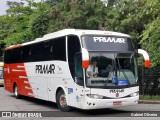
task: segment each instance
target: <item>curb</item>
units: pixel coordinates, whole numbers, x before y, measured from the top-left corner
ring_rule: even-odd
[[[141,104],[160,104],[160,101],[156,100],[138,100],[138,103]]]

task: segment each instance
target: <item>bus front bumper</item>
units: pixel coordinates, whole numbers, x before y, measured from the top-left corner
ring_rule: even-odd
[[[124,98],[114,99],[94,99],[87,97],[86,96],[86,101],[84,107],[83,105],[83,109],[98,109],[107,108],[111,108],[125,106],[134,105],[138,104],[139,96],[135,96],[135,97]]]

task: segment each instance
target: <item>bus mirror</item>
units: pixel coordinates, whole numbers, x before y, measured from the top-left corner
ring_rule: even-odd
[[[82,48],[82,68],[88,68],[89,64],[89,55],[88,51],[84,48]]]
[[[148,54],[145,50],[141,49],[138,49],[138,53],[143,55],[145,62],[145,67],[148,68],[150,67],[150,59]]]

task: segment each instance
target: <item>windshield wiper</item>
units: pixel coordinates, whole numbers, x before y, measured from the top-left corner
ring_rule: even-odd
[[[128,82],[128,85],[130,85],[129,79],[128,78],[126,74],[123,69],[121,69],[123,74],[125,78]],[[119,70],[119,76],[120,74],[120,63],[118,58],[117,57]]]
[[[106,81],[105,79],[105,82],[104,87],[107,86],[108,80],[109,82],[108,76]]]
[[[128,78],[126,74],[122,68],[122,72],[128,82],[128,85],[130,85],[129,79]]]

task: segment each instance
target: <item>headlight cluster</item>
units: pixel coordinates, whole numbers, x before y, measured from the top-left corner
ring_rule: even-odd
[[[103,97],[103,96],[95,94],[88,94],[86,95],[90,98],[97,99],[102,99]]]
[[[139,92],[136,92],[129,95],[132,97],[134,97],[139,95]]]

